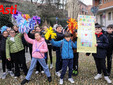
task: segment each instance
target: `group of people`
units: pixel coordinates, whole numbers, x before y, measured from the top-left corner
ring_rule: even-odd
[[[36,25],[34,29],[29,31],[28,33],[19,33],[18,28],[17,26],[12,26],[14,27],[10,28],[9,27],[1,33],[0,38],[0,53],[2,60],[2,66],[3,72],[2,79],[5,79],[8,73],[13,77],[14,75],[14,78],[17,78],[21,75],[20,72],[21,69],[24,73],[26,77],[25,78],[21,83],[21,85],[25,85],[24,84],[29,82],[33,72],[36,66],[36,70],[35,73],[38,74],[39,72],[44,73],[45,73],[47,77],[49,82],[53,81],[52,80],[51,74],[48,67],[49,66],[47,60],[48,62],[48,54],[49,52],[50,60],[50,69],[54,68],[53,67],[52,56],[52,50],[56,52],[56,56],[55,75],[59,77],[60,77],[60,79],[59,84],[63,84],[63,79],[67,70],[67,66],[69,71],[68,76],[68,81],[72,83],[74,83],[72,76],[77,76],[78,74],[78,64],[79,54],[77,51],[77,30],[72,30],[75,32],[71,33],[67,25],[64,30],[61,25],[56,25],[58,24],[54,25],[53,29],[57,36],[56,39],[53,39],[49,38],[49,40],[46,40],[44,36],[47,30],[48,26],[43,26],[42,28],[37,25]],[[97,44],[95,45],[97,48],[97,53],[94,53],[92,54],[94,58],[97,70],[97,75],[93,78],[97,80],[97,79],[102,78],[102,72],[100,71],[103,71],[105,80],[108,82],[106,83],[112,83],[112,82],[109,78],[111,71],[112,63],[112,59],[113,39],[113,25],[109,25],[107,28],[107,31],[103,31],[101,26],[99,24],[95,24],[95,33],[97,41]],[[25,47],[28,46],[29,48],[31,59],[31,64],[29,69],[27,68],[25,54]],[[90,54],[91,53],[86,53],[86,56],[89,56]],[[106,66],[106,55],[107,57],[107,69]],[[13,70],[14,68],[14,72]]]

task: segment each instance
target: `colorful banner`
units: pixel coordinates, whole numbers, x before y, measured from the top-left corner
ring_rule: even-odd
[[[95,17],[94,16],[80,15],[78,17],[78,32],[77,47],[77,52],[93,53],[96,53],[96,46],[95,48],[96,41],[95,30],[95,26],[94,21],[95,23]]]

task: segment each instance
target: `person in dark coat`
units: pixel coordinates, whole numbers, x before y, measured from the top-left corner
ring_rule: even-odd
[[[101,26],[95,26],[95,35],[96,33],[97,44],[95,45],[97,48],[97,53],[94,53],[92,54],[94,58],[96,65],[97,71],[97,75],[93,78],[96,80],[102,78],[102,73],[101,75],[102,71],[101,73],[102,70],[104,74],[104,78],[107,82],[108,83],[112,83],[108,76],[105,63],[106,54],[107,50],[106,50],[109,44],[107,37],[102,33],[102,29]]]
[[[62,65],[61,52],[61,48],[59,47],[54,48],[56,49],[56,73],[55,73],[59,78],[61,74],[60,71],[62,69]],[[56,28],[55,34],[56,32],[57,36],[57,39],[56,37],[55,41],[59,41],[63,39],[64,38],[64,34],[62,32],[62,26],[60,25],[59,24]]]
[[[107,71],[109,76],[110,76],[112,63],[112,57],[113,43],[113,25],[108,25],[107,30],[105,33],[106,36],[109,42],[109,44],[107,50],[107,56],[106,54],[107,58]]]
[[[2,68],[3,72],[2,79],[5,79],[8,73],[11,75],[12,76],[14,76],[14,74],[11,69],[11,61],[8,61],[6,58],[6,48],[5,50],[6,46],[6,41],[8,36],[8,32],[6,31],[5,31],[1,34],[0,35],[0,43],[1,41],[0,46],[0,50],[2,61]],[[7,66],[7,70],[6,69]],[[8,72],[6,71],[8,70]]]
[[[48,55],[49,53],[50,61],[50,69],[54,68],[53,67],[52,56],[52,46],[50,42],[50,40],[45,40],[48,46],[48,52],[45,53],[45,57],[47,65],[49,66],[48,61]],[[49,29],[49,26],[44,26],[42,31],[41,31],[43,35],[41,36],[45,38],[45,36],[44,36],[47,30],[48,27]]]

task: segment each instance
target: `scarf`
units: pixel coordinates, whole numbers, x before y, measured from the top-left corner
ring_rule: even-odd
[[[94,33],[98,36],[96,37],[101,37],[99,36],[103,34],[102,32],[98,34],[96,33]]]

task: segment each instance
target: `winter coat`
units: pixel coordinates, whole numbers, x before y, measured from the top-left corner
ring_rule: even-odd
[[[97,44],[98,44],[97,49],[97,53],[93,53],[92,55],[97,58],[105,58],[106,57],[107,49],[107,48],[109,44],[107,37],[103,34],[98,37],[96,34]]]
[[[47,45],[44,38],[43,39],[42,37],[40,41],[38,41],[35,39],[33,39],[29,38],[27,34],[25,32],[24,37],[25,39],[28,43],[32,44],[32,57],[37,58],[44,58],[44,56],[45,58],[44,53],[48,51]],[[41,51],[39,52],[36,51],[37,48]]]
[[[51,43],[52,45],[57,47],[61,47],[61,53],[62,59],[72,59],[74,57],[73,52],[73,48],[77,48],[77,44],[76,46],[77,42],[74,43],[71,39],[69,42],[65,39],[64,39],[60,41],[54,41],[52,38]]]
[[[15,35],[14,39],[15,41],[10,40],[11,37],[8,37],[6,41],[6,57],[9,58],[10,58],[10,53],[16,53],[23,50],[24,48],[21,37],[23,36],[21,35],[23,34],[19,33]]]

